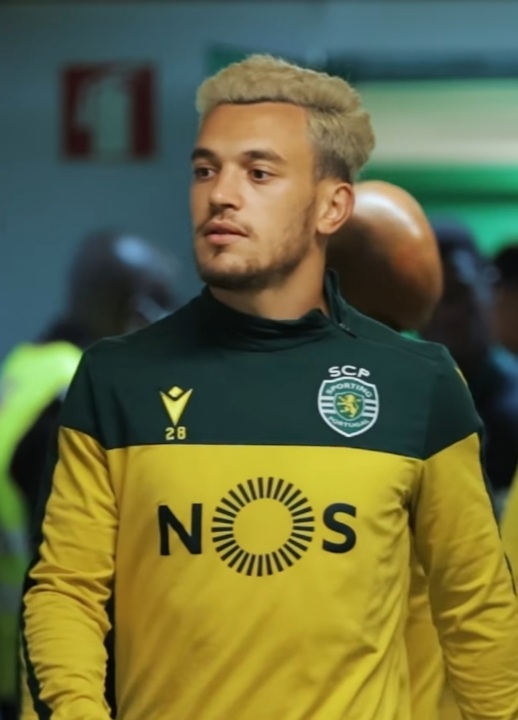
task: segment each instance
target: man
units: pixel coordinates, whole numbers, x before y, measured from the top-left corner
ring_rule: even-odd
[[[173,309],[175,303],[172,291],[173,275],[168,258],[144,239],[122,232],[102,231],[87,236],[74,257],[69,274],[65,307],[59,318],[34,342],[22,344],[13,349],[4,362],[0,374],[0,485],[2,501],[0,507],[0,705],[4,720],[16,717],[16,668],[18,615],[23,578],[28,562],[27,522],[34,513],[49,442],[65,393],[79,362],[82,350],[88,345],[108,335],[117,335],[147,324]]]
[[[500,344],[518,357],[518,243],[514,242],[505,247],[492,259],[497,272],[497,280],[495,286],[495,294],[493,312],[493,320],[496,339]]]
[[[503,348],[495,344],[491,324],[491,312],[493,276],[491,267],[481,255],[469,230],[457,222],[437,222],[434,227],[439,244],[444,273],[444,292],[432,318],[421,333],[425,339],[445,344],[450,351],[467,381],[478,412],[483,420],[486,433],[485,456],[487,473],[493,487],[498,508],[502,507],[518,462],[518,360]]]
[[[355,209],[350,219],[329,239],[327,257],[329,266],[337,272],[343,297],[358,310],[397,331],[413,333],[420,330],[432,315],[442,293],[442,268],[435,235],[423,208],[412,195],[402,188],[384,181],[373,180],[355,183]],[[409,611],[405,634],[409,668],[413,718],[420,720],[437,720],[444,679],[442,654],[437,634],[431,615],[426,578],[412,553]]]
[[[352,182],[374,145],[369,119],[348,83],[265,56],[253,56],[206,80],[197,94],[201,123],[194,152],[191,201],[196,261],[206,286],[202,294],[170,318],[124,340],[102,342],[85,354],[65,404],[38,554],[29,576],[24,600],[25,648],[36,706],[42,715],[106,720],[109,712],[103,700],[104,634],[114,622],[118,720],[173,718],[192,720],[408,719],[409,711],[403,632],[408,586],[409,525],[413,525],[419,557],[429,576],[434,610],[448,662],[467,719],[512,718],[518,711],[518,608],[485,488],[478,456],[478,422],[465,387],[444,349],[405,339],[344,305],[333,277],[324,278],[326,241],[347,219],[353,208]],[[114,593],[115,616],[109,619],[103,606]]]
[[[518,582],[518,467],[502,514],[501,525],[501,529],[502,537],[505,549],[515,576],[515,582]]]

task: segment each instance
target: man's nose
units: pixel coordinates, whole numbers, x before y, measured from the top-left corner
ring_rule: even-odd
[[[216,208],[225,208],[230,207],[236,209],[240,208],[242,204],[242,200],[239,173],[237,170],[229,168],[230,169],[222,169],[217,176],[214,181],[211,189],[210,198],[211,205]]]

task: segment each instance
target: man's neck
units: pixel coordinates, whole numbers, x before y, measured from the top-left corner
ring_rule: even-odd
[[[246,314],[273,320],[297,320],[312,310],[319,309],[326,314],[329,314],[324,292],[323,274],[313,274],[313,277],[309,278],[292,277],[288,278],[281,284],[256,291],[233,291],[210,287],[211,293],[217,300],[233,309]]]

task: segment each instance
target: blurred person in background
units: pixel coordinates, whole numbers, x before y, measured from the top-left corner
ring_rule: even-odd
[[[355,183],[355,204],[352,217],[329,241],[327,252],[328,265],[339,273],[341,292],[347,301],[361,312],[397,331],[419,331],[429,320],[442,294],[442,268],[434,232],[420,204],[404,189],[384,181],[373,180]]]
[[[0,695],[3,720],[14,717],[16,696],[16,626],[23,578],[28,562],[28,525],[35,508],[50,438],[66,391],[85,347],[104,337],[120,335],[147,325],[173,310],[177,303],[173,290],[174,267],[170,259],[147,241],[131,234],[115,231],[100,231],[86,237],[74,257],[67,280],[67,291],[63,311],[35,341],[23,343],[13,349],[6,358],[0,372]]]
[[[158,720],[165,717],[267,719],[410,718],[403,630],[407,611],[409,536],[412,528],[419,557],[429,576],[434,615],[441,632],[442,648],[469,720],[507,719],[518,713],[518,623],[516,599],[486,492],[479,458],[479,421],[466,388],[445,348],[406,339],[345,304],[333,274],[325,274],[327,239],[347,220],[353,208],[353,180],[373,149],[372,129],[356,92],[344,81],[260,55],[230,66],[205,81],[198,92],[200,124],[192,161],[191,207],[196,261],[205,286],[198,296],[172,316],[121,341],[103,341],[85,352],[65,401],[54,460],[47,477],[48,497],[38,550],[24,593],[24,645],[39,717],[108,719],[103,693],[104,633],[115,622],[118,720]],[[116,584],[115,618],[105,611]]]
[[[10,473],[25,498],[29,509],[35,507],[38,492],[37,479],[47,452],[49,432],[55,423],[63,397],[81,353],[86,347],[105,337],[117,336],[139,329],[159,319],[176,308],[178,304],[174,291],[174,261],[145,239],[128,233],[108,230],[94,233],[85,238],[73,260],[67,280],[67,293],[64,309],[34,343],[23,344],[14,350],[7,360],[7,367],[23,367],[25,382],[15,381],[20,390],[28,392],[29,378],[48,395],[44,405],[38,397],[39,414],[30,428],[19,441],[11,458]]]
[[[327,254],[328,265],[339,274],[341,293],[349,303],[360,311],[399,332],[416,333],[427,323],[433,313],[442,293],[442,268],[436,239],[430,223],[423,209],[414,197],[402,188],[383,181],[373,180],[355,183],[355,203],[352,216],[336,234],[329,239]],[[444,679],[444,663],[438,635],[432,618],[426,577],[412,550],[411,559],[411,574],[408,615],[405,637],[408,656],[412,710],[412,718],[419,720],[437,720]]]
[[[422,332],[423,338],[444,344],[450,351],[466,380],[485,428],[484,456],[487,473],[495,494],[497,509],[501,509],[518,461],[518,360],[495,341],[492,329],[492,294],[495,274],[490,264],[481,254],[470,231],[460,223],[449,221],[433,223],[439,245],[444,275],[444,292],[433,316]]]
[[[493,257],[493,263],[497,272],[494,295],[493,320],[496,340],[511,352],[518,357],[518,242],[511,242]]]

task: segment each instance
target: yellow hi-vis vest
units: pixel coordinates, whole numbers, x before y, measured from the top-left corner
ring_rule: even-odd
[[[28,544],[27,512],[22,498],[10,475],[10,466],[17,446],[47,405],[66,390],[77,367],[82,352],[72,344],[60,341],[43,344],[22,344],[13,349],[4,362],[0,372],[0,700],[11,701],[16,697],[16,669],[18,617],[23,581],[28,562],[29,551]]]

